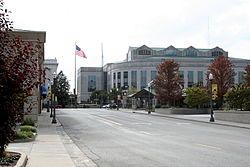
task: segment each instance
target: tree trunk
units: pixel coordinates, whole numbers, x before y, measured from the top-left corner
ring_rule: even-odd
[[[0,157],[5,157],[6,153],[5,155],[5,147],[4,146],[0,146]]]

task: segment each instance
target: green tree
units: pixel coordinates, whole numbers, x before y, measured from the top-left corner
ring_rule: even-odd
[[[213,83],[217,84],[218,88],[218,94],[217,92],[218,100],[218,104],[220,107],[223,103],[223,98],[224,96],[227,92],[233,85],[234,83],[234,79],[235,73],[233,67],[233,65],[230,60],[226,57],[222,55],[220,55],[209,65],[208,70],[208,74],[211,73],[213,74]]]
[[[184,101],[187,105],[191,107],[195,107],[199,108],[203,105],[209,102],[210,99],[208,93],[207,95],[207,91],[199,87],[190,87],[192,88],[188,88],[185,90],[186,96],[186,97]]]
[[[55,89],[55,93],[57,97],[58,104],[62,105],[62,107],[65,107],[65,105],[69,104],[69,92],[70,86],[69,81],[68,81],[66,76],[63,73],[63,71],[60,71],[56,77],[55,80],[54,86],[53,86]]]
[[[230,108],[235,109],[246,110],[250,110],[250,89],[243,85],[237,85],[235,86],[225,94],[225,101],[228,103],[229,107]]]
[[[5,149],[8,144],[13,140],[15,134],[14,130],[17,122],[22,119],[23,113],[23,106],[25,101],[27,97],[31,95],[33,88],[38,86],[39,82],[39,76],[38,57],[40,48],[39,44],[34,45],[30,42],[26,42],[15,36],[11,33],[12,29],[12,21],[10,21],[8,17],[9,13],[7,9],[4,9],[4,4],[3,0],[0,0],[0,66],[0,157],[5,156]]]
[[[156,94],[156,97],[162,104],[165,103],[169,106],[174,103],[175,103],[175,101],[181,98],[181,89],[180,82],[181,80],[178,74],[179,66],[177,63],[172,60],[165,60],[167,61],[163,62],[157,66],[157,73],[156,77],[154,81],[155,90]]]
[[[137,89],[132,87],[133,88],[129,88],[128,91],[128,95],[134,94],[137,93]]]
[[[90,100],[102,105],[103,104],[108,101],[108,95],[107,91],[103,90],[98,90],[94,91],[91,93]]]

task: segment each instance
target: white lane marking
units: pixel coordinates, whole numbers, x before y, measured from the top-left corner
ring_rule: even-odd
[[[95,116],[96,118],[103,121],[104,122],[105,122],[117,125],[121,126],[122,124],[119,123],[111,120],[107,119],[97,116]]]
[[[217,150],[221,150],[221,148],[213,146],[203,144],[199,144],[199,143],[195,145],[203,147]]]
[[[152,135],[152,134],[144,131],[141,131],[139,132],[147,135]]]

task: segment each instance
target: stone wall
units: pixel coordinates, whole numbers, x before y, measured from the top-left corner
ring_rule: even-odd
[[[191,114],[206,114],[210,113],[210,109],[206,108],[199,108],[201,109],[193,108],[156,108],[155,111],[156,113],[167,114],[188,114],[186,115]]]
[[[244,123],[250,124],[250,111],[216,111],[214,112],[215,116],[214,114],[216,120],[231,121],[233,122]]]

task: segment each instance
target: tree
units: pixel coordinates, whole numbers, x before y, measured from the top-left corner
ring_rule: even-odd
[[[181,81],[179,76],[178,75],[179,65],[172,60],[165,60],[167,61],[163,62],[157,66],[157,73],[156,77],[154,81],[156,96],[157,99],[162,103],[167,103],[168,105],[169,106],[181,97],[181,87],[179,83]]]
[[[189,105],[187,106],[194,107],[200,108],[201,106],[202,105],[208,103],[210,99],[208,93],[207,95],[207,91],[199,87],[190,87],[192,88],[188,88],[185,90],[186,96],[186,97],[184,101],[184,102]]]
[[[236,85],[225,94],[225,101],[228,103],[229,107],[230,108],[243,110],[250,110],[250,89],[243,85]]]
[[[220,55],[209,65],[208,70],[208,74],[211,73],[213,74],[213,83],[217,84],[218,90],[218,104],[220,107],[223,103],[223,98],[226,93],[228,90],[228,89],[232,87],[234,83],[234,77],[235,73],[233,67],[233,65],[230,60],[222,55]]]
[[[107,102],[108,96],[108,95],[107,91],[103,90],[95,90],[97,91],[93,91],[91,94],[90,99],[91,101],[95,101],[96,103],[103,104],[106,100]]]
[[[56,76],[54,85],[55,91],[55,93],[57,97],[58,104],[62,105],[62,107],[65,107],[69,102],[69,91],[70,87],[69,82],[67,79],[67,78],[63,73],[61,70],[57,76]]]
[[[250,87],[250,65],[247,65],[245,68],[245,78],[244,76],[245,83],[247,87]]]
[[[23,106],[26,99],[32,92],[33,88],[40,82],[38,77],[39,73],[37,69],[37,54],[40,47],[39,45],[32,45],[31,43],[22,41],[21,39],[11,34],[12,24],[8,17],[9,11],[6,9],[4,9],[4,4],[3,0],[0,0],[0,65],[0,157],[5,156],[5,149],[8,144],[13,140],[15,133],[14,128],[15,130],[16,123],[22,119],[23,113]]]
[[[131,88],[129,88],[128,91],[128,95],[134,94],[137,93],[137,89],[133,87]]]

